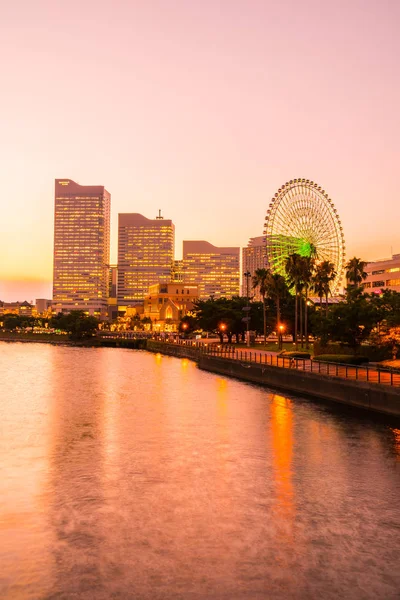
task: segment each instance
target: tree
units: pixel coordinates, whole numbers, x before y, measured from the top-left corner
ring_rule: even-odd
[[[302,256],[302,281],[305,292],[304,315],[304,328],[306,343],[306,348],[309,349],[308,328],[308,292],[313,280],[313,275],[315,263],[315,259],[311,256]],[[302,342],[303,345],[303,339]]]
[[[260,268],[255,271],[255,276],[254,274],[252,284],[253,289],[255,288],[259,288],[259,291],[262,298],[263,308],[263,326],[264,344],[266,344],[267,337],[266,328],[266,310],[265,299],[267,291],[268,286],[272,275],[270,269]]]
[[[185,315],[181,320],[178,327],[178,331],[181,333],[185,334],[192,333],[196,328],[196,320],[193,316],[189,315]]]
[[[400,293],[393,290],[386,289],[380,294],[371,294],[371,301],[377,310],[379,317],[379,325],[385,329],[387,329],[400,326]]]
[[[302,281],[303,267],[302,258],[298,253],[293,253],[286,258],[285,264],[285,268],[289,288],[294,288],[295,296],[295,327],[294,334],[295,338],[296,350],[298,349],[298,313],[300,301],[300,296],[302,289]]]
[[[246,327],[243,321],[243,308],[247,303],[246,298],[236,296],[230,299],[224,298],[219,298],[215,300],[211,298],[207,300],[199,300],[194,303],[194,308],[196,315],[195,320],[197,328],[217,333],[222,343],[224,335],[227,335],[229,343],[231,343],[233,334],[239,342],[239,337],[244,335]]]
[[[281,317],[280,305],[282,299],[289,294],[288,287],[284,277],[277,273],[272,274],[269,270],[266,280],[266,294],[275,301],[276,307],[276,330],[279,338],[281,341],[281,331],[280,333]]]
[[[356,257],[351,258],[345,266],[346,270],[346,276],[348,283],[352,285],[353,287],[358,288],[364,279],[365,280],[368,274],[364,270],[367,263]]]
[[[316,264],[311,285],[312,290],[317,294],[320,299],[320,310],[322,307],[322,297],[326,298],[325,307],[326,315],[328,310],[328,297],[331,292],[331,284],[335,279],[337,274],[335,270],[335,265],[329,261],[323,261]]]
[[[3,323],[4,330],[5,329],[11,331],[15,330],[16,328],[20,328],[22,325],[22,321],[20,316],[15,314],[5,314],[3,318],[2,317]]]
[[[326,329],[325,335],[328,340],[340,342],[344,343],[356,351],[362,342],[367,339],[379,321],[379,313],[376,307],[367,294],[364,294],[362,288],[352,287],[348,289],[345,300],[333,306],[329,312],[328,317],[325,319]]]
[[[70,339],[76,341],[86,339],[92,337],[98,328],[99,321],[94,316],[88,316],[82,311],[76,310],[66,314],[60,313],[51,319],[50,323],[51,327],[57,328],[68,333]]]

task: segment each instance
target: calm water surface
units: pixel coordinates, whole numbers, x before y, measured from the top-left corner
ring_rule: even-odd
[[[390,426],[298,398],[285,397],[268,390],[203,372],[189,361],[121,349],[82,349],[36,344],[0,344],[0,599],[241,599],[396,599],[400,598],[400,430]]]

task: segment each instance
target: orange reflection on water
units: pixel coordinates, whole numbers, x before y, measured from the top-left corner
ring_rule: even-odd
[[[271,408],[272,443],[273,455],[273,468],[276,492],[276,505],[275,509],[289,519],[293,514],[293,495],[292,472],[293,438],[293,418],[290,400],[280,395],[274,395],[272,399]]]
[[[394,448],[396,455],[396,460],[400,462],[400,429],[394,429],[396,428],[392,429],[392,431],[394,440]]]

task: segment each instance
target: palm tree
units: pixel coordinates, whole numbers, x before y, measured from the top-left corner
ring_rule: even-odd
[[[303,256],[302,259],[302,283],[305,290],[304,317],[304,330],[306,342],[306,348],[309,349],[308,332],[308,293],[309,289],[312,284],[314,268],[315,268],[315,259],[311,256]],[[302,347],[303,345],[303,338],[302,340]]]
[[[300,301],[299,297],[302,289],[302,258],[298,253],[293,253],[286,258],[285,265],[285,270],[287,275],[288,287],[290,288],[294,288],[295,294],[295,337],[296,351],[298,348],[298,309]]]
[[[326,260],[321,262],[316,265],[314,274],[312,282],[312,288],[318,295],[320,299],[320,308],[322,308],[322,297],[324,296],[326,300],[325,305],[325,311],[327,315],[328,309],[328,296],[331,292],[330,288],[331,284],[335,279],[337,274],[335,270],[335,265],[331,262]]]
[[[326,316],[328,313],[328,296],[331,292],[331,285],[337,276],[337,272],[335,270],[335,264],[329,261],[324,261],[325,279],[325,288],[324,290],[326,302],[325,301]]]
[[[356,257],[351,258],[345,266],[346,270],[346,275],[347,281],[351,284],[357,289],[364,279],[365,280],[368,274],[364,270],[367,264],[368,263]]]
[[[322,299],[325,293],[325,272],[323,266],[323,262],[317,264],[315,270],[311,287],[313,291],[318,295],[320,302],[320,311],[322,308]]]
[[[253,278],[252,285],[253,289],[259,287],[259,292],[262,298],[263,308],[263,324],[264,344],[266,345],[267,336],[266,331],[266,308],[265,299],[267,291],[267,284],[268,280],[271,275],[271,271],[269,269],[261,268],[255,271]]]
[[[281,275],[277,273],[272,274],[270,271],[266,284],[266,294],[269,298],[273,298],[275,300],[277,312],[277,322],[276,329],[278,334],[279,340],[281,335],[279,327],[281,321],[280,312],[280,301],[288,292],[288,287],[285,278]]]

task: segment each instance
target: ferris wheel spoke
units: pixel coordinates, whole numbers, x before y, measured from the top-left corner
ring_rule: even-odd
[[[334,284],[336,287],[342,276],[344,260],[344,240],[338,215],[327,195],[315,184],[308,183],[302,180],[296,180],[291,183],[286,183],[277,194],[271,203],[265,228],[267,234],[266,247],[266,257],[273,270],[285,274],[285,264],[287,256],[294,252],[309,252],[312,244],[315,249],[316,255],[319,260],[328,260],[334,263],[337,274],[337,280]]]

